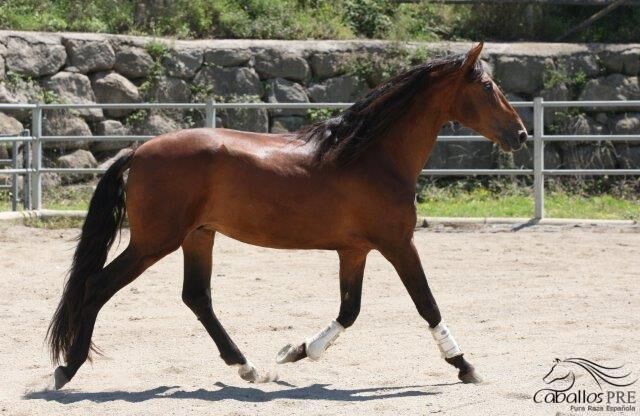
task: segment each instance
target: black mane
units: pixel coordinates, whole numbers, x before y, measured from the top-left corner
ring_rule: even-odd
[[[331,160],[341,165],[348,164],[360,156],[365,149],[383,135],[393,123],[406,113],[413,101],[414,97],[425,89],[431,79],[430,74],[434,73],[445,74],[450,74],[461,68],[466,55],[454,55],[430,61],[416,66],[392,78],[378,86],[338,116],[307,126],[298,132],[298,138],[307,142],[312,142],[316,144],[315,157],[318,162]],[[471,76],[476,79],[483,74],[479,59]]]

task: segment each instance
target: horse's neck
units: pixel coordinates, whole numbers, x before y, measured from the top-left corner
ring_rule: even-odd
[[[415,184],[435,145],[437,135],[443,124],[449,120],[449,100],[453,98],[450,93],[451,89],[443,85],[438,85],[429,88],[417,98],[405,116],[400,118],[394,125],[390,127],[386,137],[380,141],[381,150],[385,156],[391,159],[391,165],[395,175],[405,181],[415,189]]]

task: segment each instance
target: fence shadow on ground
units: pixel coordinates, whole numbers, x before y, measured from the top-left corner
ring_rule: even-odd
[[[220,388],[215,390],[201,389],[190,391],[183,390],[178,386],[162,386],[147,390],[136,392],[121,391],[101,392],[83,392],[70,390],[64,391],[42,391],[26,393],[22,398],[30,400],[38,399],[57,402],[63,404],[70,404],[86,400],[96,403],[101,403],[121,400],[132,403],[137,403],[157,399],[193,399],[213,402],[227,400],[258,403],[280,399],[297,400],[316,400],[354,402],[360,402],[385,399],[437,395],[442,393],[435,391],[424,391],[425,386],[414,385],[410,386],[378,387],[354,389],[327,388],[330,384],[314,384],[300,388],[282,381],[277,383],[285,388],[274,391],[264,391],[256,387],[243,387],[231,386],[218,382],[214,384]]]

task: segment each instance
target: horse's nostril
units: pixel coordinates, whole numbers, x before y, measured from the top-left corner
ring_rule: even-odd
[[[527,140],[528,136],[527,132],[523,130],[522,129],[519,133],[519,136],[518,136],[520,143],[524,143]]]

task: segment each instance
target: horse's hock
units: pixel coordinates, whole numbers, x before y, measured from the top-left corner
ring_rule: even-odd
[[[316,41],[214,40],[182,41],[112,35],[80,34],[51,34],[9,31],[0,31],[0,102],[9,103],[46,101],[78,103],[103,102],[134,103],[144,101],[175,102],[202,101],[213,96],[217,101],[312,102],[351,102],[361,97],[378,82],[427,56],[467,52],[468,42],[411,43],[405,46],[383,41]],[[639,100],[640,44],[613,45],[603,44],[488,43],[483,54],[485,68],[492,73],[511,101],[528,100],[540,95],[547,100]],[[202,126],[203,114],[192,111],[83,110],[58,114],[49,113],[43,127],[48,135],[104,135],[104,125],[118,124],[122,133],[158,134],[178,128]],[[546,144],[546,168],[640,168],[640,144],[617,143],[613,144]],[[545,113],[545,129],[556,133],[577,134],[640,134],[640,112],[586,110],[582,112],[548,109]],[[513,159],[502,158],[490,142],[438,143],[428,164],[428,168],[483,168],[519,166],[532,167],[532,155],[528,148],[516,153]],[[216,121],[218,126],[261,132],[283,132],[293,130],[326,114],[317,111],[246,109],[220,111]],[[7,110],[0,118],[0,133],[13,132],[18,125],[29,129],[30,112]],[[106,150],[102,142],[78,142],[79,147],[92,152],[100,160],[130,143],[116,142]],[[56,158],[79,148],[60,145],[45,150],[45,157]],[[532,129],[530,109],[519,110],[528,129]],[[471,134],[469,130],[448,126],[447,132],[460,135]]]

